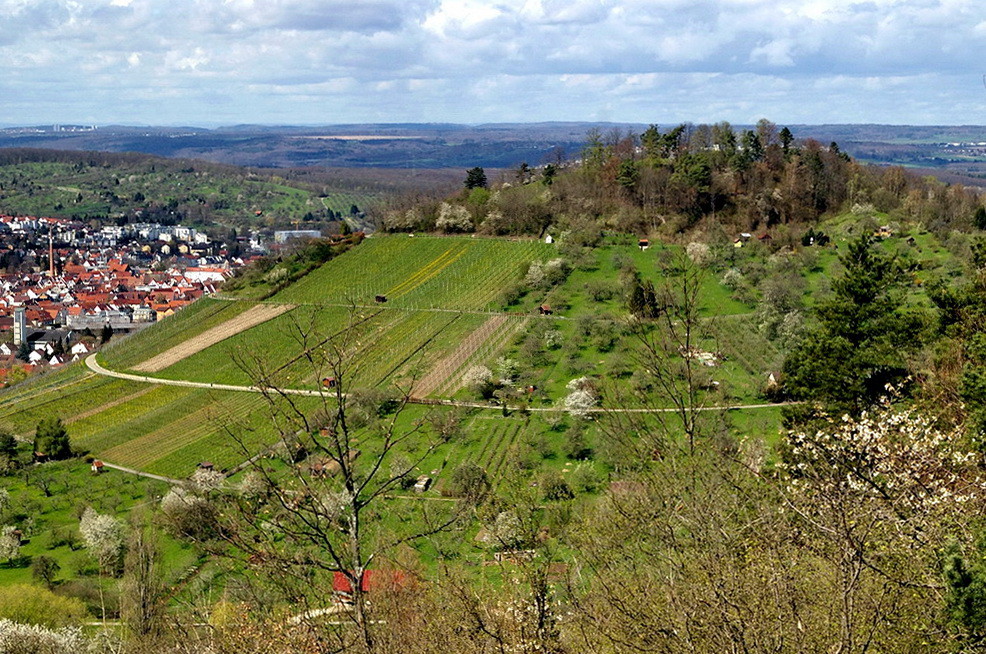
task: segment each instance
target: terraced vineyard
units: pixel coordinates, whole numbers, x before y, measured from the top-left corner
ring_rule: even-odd
[[[272,301],[290,303],[343,303],[372,304],[378,294],[386,297],[388,306],[412,309],[493,310],[500,309],[496,301],[504,287],[521,279],[531,260],[549,258],[557,252],[553,247],[536,241],[514,241],[452,237],[375,236],[274,296]]]
[[[208,384],[252,385],[261,371],[279,387],[316,389],[325,370],[313,370],[306,354],[322,348],[337,347],[349,362],[349,386],[382,388],[394,383],[407,389],[414,381],[430,375],[428,395],[454,394],[466,366],[492,359],[526,318],[486,312],[503,309],[497,302],[504,287],[519,282],[533,259],[548,260],[556,249],[533,241],[403,236],[373,238],[321,267],[265,303],[240,300],[203,299],[172,317],[116,342],[99,355],[108,369],[136,371],[161,378]],[[0,423],[29,439],[39,419],[51,416],[65,419],[74,448],[120,465],[177,478],[188,476],[199,462],[206,459],[223,469],[230,469],[275,440],[264,398],[253,393],[148,384],[93,375],[79,363],[59,373],[40,378],[0,396]],[[161,355],[206,333],[215,334],[202,348],[165,361]],[[484,465],[498,467],[513,437],[499,440]],[[266,319],[243,329],[223,329],[260,310]],[[300,402],[315,405],[317,398],[298,398]],[[387,295],[386,303],[374,302],[375,295]]]
[[[128,337],[113,341],[110,346],[103,350],[102,355],[110,366],[117,369],[126,369],[165,351],[197,335],[234,318],[252,307],[254,303],[245,301],[229,302],[203,298],[174,315],[154,324],[152,329],[146,334],[139,332]]]
[[[296,304],[300,306],[278,317],[234,335],[162,370],[158,376],[202,382],[249,384],[254,381],[257,365],[272,373],[272,382],[293,387],[312,388],[326,371],[314,370],[304,355],[306,349],[324,347],[328,339],[346,337],[341,347],[352,363],[351,382],[359,386],[371,387],[394,383],[402,384],[425,375],[490,317],[480,312],[495,308],[503,288],[518,281],[534,258],[547,259],[555,249],[539,242],[460,238],[384,236],[365,240],[361,245],[333,260],[273,297],[269,302],[276,305]],[[504,343],[511,330],[498,330],[490,342],[481,341],[483,355],[491,355]],[[211,326],[219,316],[241,315],[242,311],[209,308],[206,314]],[[147,357],[163,350],[162,346],[141,347]],[[457,380],[461,375],[461,362],[450,373]],[[442,384],[442,390],[455,390],[456,384]],[[378,294],[387,297],[386,303],[374,302]],[[110,365],[121,359],[107,358]]]

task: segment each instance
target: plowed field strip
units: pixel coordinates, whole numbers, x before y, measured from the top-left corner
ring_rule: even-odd
[[[206,331],[136,366],[132,369],[143,372],[157,372],[166,368],[175,363],[201,351],[234,335],[271,319],[294,308],[296,305],[284,304],[260,304],[249,309],[233,319]]]
[[[434,392],[470,358],[508,319],[505,315],[495,315],[489,319],[465,338],[453,352],[439,361],[415,386],[413,394],[418,397],[424,397]]]

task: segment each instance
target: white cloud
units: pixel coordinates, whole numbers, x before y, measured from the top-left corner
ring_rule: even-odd
[[[36,122],[39,115],[62,123],[82,111],[100,121],[193,123],[213,119],[216,98],[238,98],[221,111],[233,121],[263,122],[294,115],[297,123],[325,117],[309,105],[332,102],[339,120],[472,120],[579,119],[605,115],[615,120],[745,120],[762,116],[791,121],[783,112],[807,122],[861,120],[981,122],[984,99],[980,78],[986,34],[981,5],[970,0],[620,0],[190,0],[179,8],[163,0],[0,0],[0,115],[13,122]],[[153,102],[119,103],[119,97],[152,98],[168,93],[168,119]],[[867,94],[863,104],[848,91]],[[927,98],[936,98],[938,119]]]

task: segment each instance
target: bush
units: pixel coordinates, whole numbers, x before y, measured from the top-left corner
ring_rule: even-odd
[[[457,497],[461,497],[474,504],[478,504],[483,501],[491,489],[491,485],[486,471],[474,463],[466,462],[457,466],[452,475],[449,483],[444,485],[441,494]]]
[[[539,485],[541,489],[543,498],[548,501],[568,500],[574,498],[574,493],[561,473],[554,471],[547,471],[540,476]]]
[[[583,460],[592,458],[593,450],[591,446],[587,441],[585,430],[581,423],[575,423],[569,430],[565,443],[564,452],[567,458],[575,460]]]
[[[78,599],[62,597],[42,587],[24,584],[17,584],[0,588],[0,619],[8,619],[19,623],[37,625],[54,628],[76,625],[82,622],[86,615],[85,606]]]
[[[7,654],[77,654],[94,650],[89,647],[79,628],[69,628],[54,630],[47,629],[41,626],[21,624],[0,618],[0,652]]]
[[[568,481],[572,489],[576,492],[594,492],[599,488],[600,478],[594,466],[590,463],[583,462],[575,466],[568,475]]]
[[[216,508],[209,500],[181,487],[175,487],[161,500],[161,510],[169,527],[175,534],[195,540],[202,540],[211,537],[216,531]]]

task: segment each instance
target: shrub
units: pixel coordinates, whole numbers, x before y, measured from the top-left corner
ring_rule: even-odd
[[[578,492],[593,492],[598,489],[600,482],[600,478],[594,466],[590,463],[583,462],[576,465],[571,471],[568,476],[568,481],[572,489]]]
[[[168,525],[175,534],[196,540],[201,540],[209,537],[215,532],[216,522],[216,510],[214,506],[209,500],[181,487],[174,487],[161,501],[161,510]]]
[[[544,500],[553,501],[572,499],[574,495],[573,491],[566,481],[562,474],[556,471],[547,471],[540,476],[539,483]]]
[[[77,625],[86,617],[86,611],[82,602],[77,599],[58,596],[46,588],[25,584],[17,584],[0,588],[0,619],[5,619],[20,623],[55,628]]]
[[[0,619],[0,652],[7,654],[80,654],[84,652],[93,651],[84,638],[80,629],[76,628],[69,628],[54,630],[36,625],[21,624],[4,619]]]
[[[474,463],[467,462],[459,464],[454,471],[448,484],[443,487],[442,494],[463,498],[474,504],[478,504],[483,501],[491,489],[491,485],[486,471]]]

